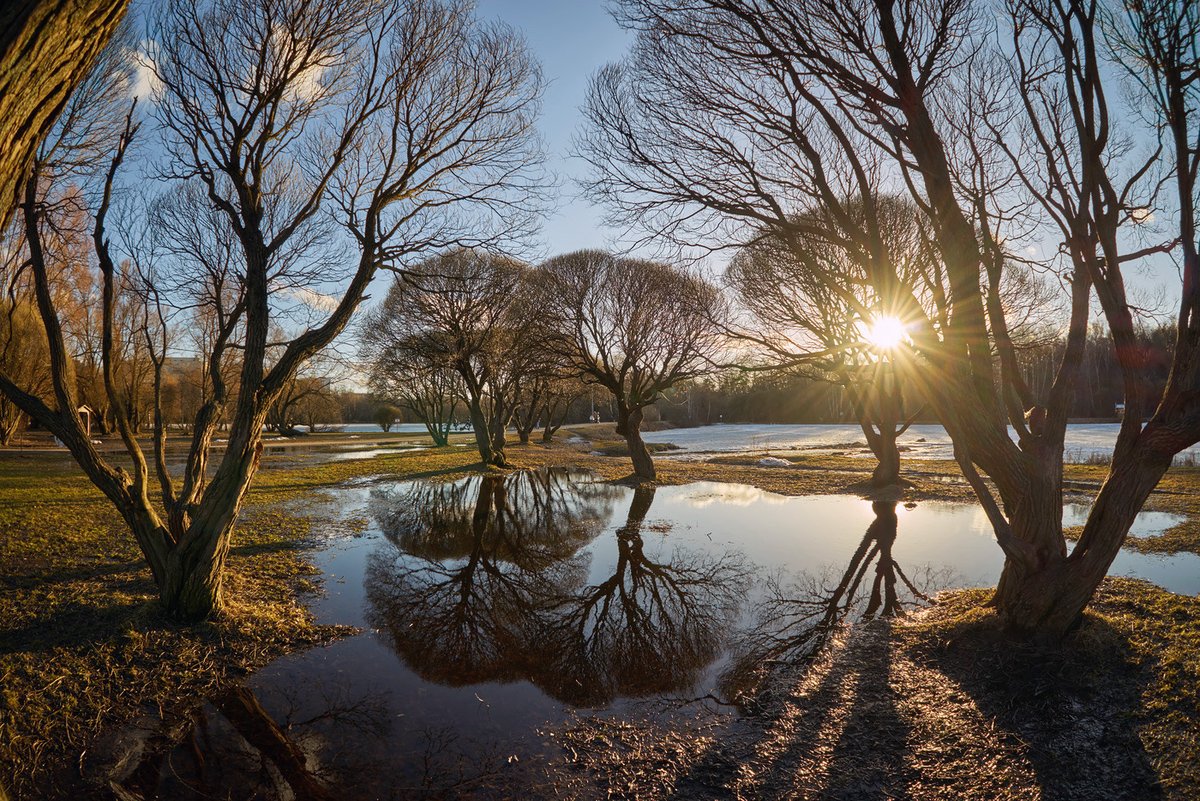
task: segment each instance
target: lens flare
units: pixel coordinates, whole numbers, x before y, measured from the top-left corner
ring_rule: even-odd
[[[874,319],[866,328],[864,339],[874,347],[883,350],[892,349],[900,345],[906,336],[906,328],[903,322],[896,317],[888,316],[882,316]]]

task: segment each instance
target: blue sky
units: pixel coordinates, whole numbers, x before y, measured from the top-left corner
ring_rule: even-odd
[[[577,188],[571,179],[580,175],[586,167],[581,162],[569,158],[573,136],[581,123],[580,107],[583,102],[590,76],[603,64],[620,59],[628,47],[631,37],[619,28],[606,10],[603,0],[477,0],[477,15],[484,19],[501,19],[523,33],[533,54],[541,63],[547,83],[540,125],[550,157],[550,168],[562,178],[561,192],[554,216],[545,223],[543,237],[547,254],[560,253],[586,247],[603,247],[609,243],[615,232],[602,226],[603,211],[579,197]]]

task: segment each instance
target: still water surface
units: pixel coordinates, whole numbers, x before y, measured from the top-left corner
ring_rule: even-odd
[[[316,559],[325,576],[326,593],[313,604],[320,622],[359,625],[364,633],[280,660],[251,677],[252,699],[210,707],[203,725],[214,743],[241,743],[246,709],[258,704],[306,757],[297,764],[335,782],[343,798],[420,798],[472,794],[505,798],[517,787],[536,787],[541,765],[558,751],[546,729],[579,714],[619,715],[693,708],[704,695],[729,700],[742,688],[739,668],[765,655],[801,656],[821,645],[832,626],[844,619],[897,614],[940,589],[993,584],[1003,561],[981,510],[966,504],[923,503],[907,506],[841,496],[783,497],[748,486],[712,483],[639,490],[593,481],[585,472],[557,471],[468,478],[450,483],[368,480],[334,491],[342,514],[368,521],[361,536],[332,538]],[[1142,577],[1179,593],[1200,593],[1200,556],[1163,557],[1123,551],[1113,573]],[[279,776],[304,784],[301,768],[264,770],[253,749],[208,760],[205,792],[279,784]],[[195,752],[180,747],[159,770],[162,791],[186,799],[183,781],[196,782]],[[1148,512],[1139,518],[1134,534],[1151,535],[1183,521],[1178,516]],[[760,626],[766,618],[790,624],[782,638]],[[1066,509],[1066,524],[1080,523],[1087,508],[1073,505]]]

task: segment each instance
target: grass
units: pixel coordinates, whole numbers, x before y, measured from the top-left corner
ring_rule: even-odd
[[[358,475],[390,471],[419,475],[463,474],[472,460],[460,448],[301,468],[262,470],[249,496],[228,562],[225,612],[214,621],[195,627],[177,626],[159,612],[153,582],[137,548],[113,508],[65,458],[24,454],[0,458],[0,717],[0,784],[19,798],[78,796],[82,776],[97,780],[91,755],[104,750],[105,738],[123,724],[148,714],[159,720],[165,740],[198,703],[286,652],[325,642],[347,630],[315,625],[303,602],[317,587],[307,552],[317,528],[333,526],[313,499],[315,491]]]
[[[0,785],[21,798],[75,795],[81,786],[95,788],[111,732],[137,718],[157,720],[163,742],[179,731],[196,704],[279,656],[345,634],[345,629],[315,625],[304,603],[318,588],[309,555],[314,539],[331,527],[355,526],[355,521],[335,522],[322,507],[320,490],[354,478],[376,474],[451,479],[479,470],[472,449],[450,447],[299,467],[268,458],[249,495],[228,565],[226,613],[198,627],[177,627],[159,613],[149,572],[115,511],[66,458],[46,453],[5,453],[0,460],[0,750]],[[1113,734],[1128,747],[1136,739],[1150,769],[1170,787],[1200,786],[1196,725],[1200,600],[1181,599],[1138,582],[1108,581],[1081,639],[1047,677],[1008,662],[987,667],[993,677],[1026,675],[1043,694],[1062,692],[1066,677],[1099,694],[1110,680],[1123,714],[1135,722]],[[660,485],[710,481],[744,483],[788,495],[852,493],[871,472],[871,461],[823,454],[789,456],[790,466],[761,468],[757,455],[722,456],[706,461],[657,459]],[[950,676],[958,687],[984,687],[964,671],[996,649],[977,595],[949,595],[929,616],[888,629],[889,647],[928,676]],[[556,445],[513,445],[508,454],[516,467],[569,466],[587,468],[607,481],[630,478],[628,458],[599,455],[622,443],[609,425],[561,431]],[[1131,547],[1166,552],[1200,549],[1200,468],[1174,467],[1147,508],[1187,515],[1187,521],[1155,538],[1131,538]],[[706,770],[721,777],[723,761],[707,751],[720,737],[673,730],[647,739],[684,767],[657,770],[659,787],[691,787]],[[908,499],[970,502],[974,499],[951,462],[905,460]],[[1068,465],[1067,486],[1080,495],[1095,492],[1105,475],[1104,465]],[[622,723],[624,735],[605,734],[602,769],[616,778],[641,750],[622,757],[613,747],[637,728]],[[990,746],[1011,757],[1023,730],[1012,740],[980,733],[970,760]],[[913,696],[946,704],[951,690],[912,685]],[[905,726],[935,726],[893,697],[890,716],[916,715]],[[944,642],[963,643],[970,660],[957,664],[958,647],[938,649]],[[1001,720],[1002,697],[992,693],[997,709],[987,713]],[[758,778],[744,778],[746,788],[765,786]],[[858,655],[877,655],[877,642]]]
[[[737,717],[699,711],[667,727],[656,716],[579,718],[555,733],[571,765],[560,781],[563,797],[613,796],[635,798],[961,799],[965,801],[1195,799],[1200,777],[1200,599],[1180,597],[1138,580],[1110,579],[1104,583],[1082,626],[1058,647],[1036,646],[1008,639],[985,604],[988,591],[970,590],[943,594],[930,610],[901,620],[878,620],[843,630],[817,662],[804,667],[777,666],[753,713]]]

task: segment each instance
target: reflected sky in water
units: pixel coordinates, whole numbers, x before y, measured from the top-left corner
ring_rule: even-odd
[[[317,555],[327,592],[313,604],[320,622],[359,625],[364,633],[272,663],[249,681],[267,719],[278,721],[323,780],[335,782],[343,797],[414,798],[460,792],[507,798],[513,787],[537,784],[536,767],[554,748],[539,731],[576,713],[622,714],[628,707],[707,696],[737,699],[753,685],[753,667],[764,659],[805,656],[844,620],[900,614],[925,596],[947,587],[994,585],[1003,561],[983,512],[973,505],[873,503],[849,496],[784,497],[742,485],[707,483],[652,489],[606,484],[574,471],[542,471],[439,482],[362,481],[335,491],[345,515],[365,517],[370,525],[360,536],[334,540]],[[1148,578],[1175,592],[1200,593],[1200,557],[1189,554],[1167,557],[1121,552],[1113,573]],[[246,727],[253,706],[237,699],[206,708],[206,714],[231,731]],[[159,772],[172,778],[172,797],[189,798],[178,783],[191,757],[179,750]],[[1174,515],[1145,513],[1133,533],[1150,536],[1182,521]],[[1067,506],[1065,524],[1081,523],[1087,507]]]

